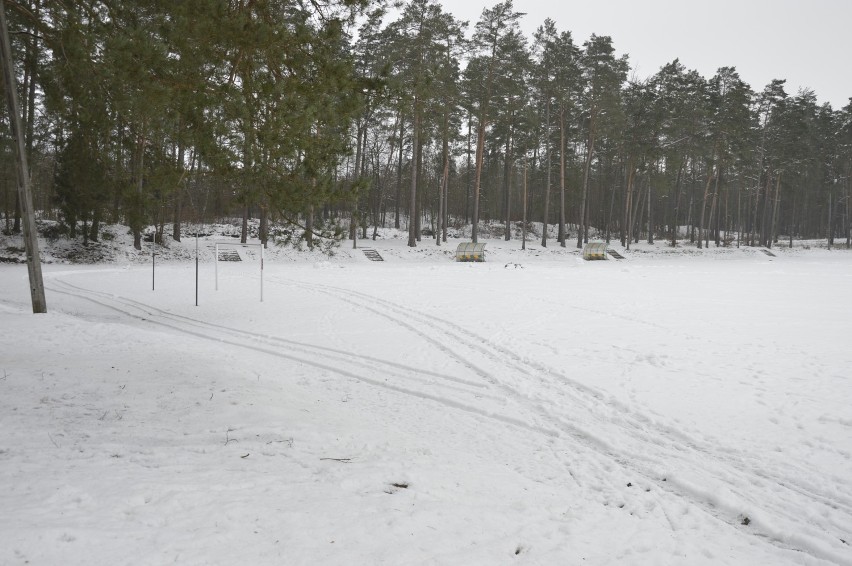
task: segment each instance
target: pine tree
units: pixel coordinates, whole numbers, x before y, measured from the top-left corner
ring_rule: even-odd
[[[605,134],[608,128],[617,125],[620,118],[621,106],[620,95],[622,85],[627,75],[628,65],[626,56],[615,58],[611,37],[593,35],[585,44],[581,59],[581,67],[586,86],[582,98],[585,121],[585,160],[578,218],[578,233],[577,248],[582,248],[584,239],[587,241],[588,219],[587,204],[591,166],[599,138]]]
[[[470,105],[478,119],[475,174],[473,188],[473,197],[472,240],[475,244],[478,240],[478,226],[480,214],[480,199],[482,174],[484,161],[486,132],[492,117],[492,111],[495,83],[500,73],[500,65],[503,60],[499,55],[508,38],[516,37],[519,33],[519,19],[524,14],[514,11],[512,0],[504,0],[493,7],[484,9],[480,18],[475,27],[473,38],[473,45],[477,52],[477,57],[470,61],[468,66],[469,76],[468,83],[472,88],[468,93]]]

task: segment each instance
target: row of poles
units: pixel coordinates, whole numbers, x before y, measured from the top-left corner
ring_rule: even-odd
[[[196,229],[195,270],[195,306],[198,306],[199,269],[198,248],[198,235]],[[264,248],[263,244],[257,244],[260,249],[260,302],[263,302],[263,281],[264,259]],[[222,244],[215,243],[214,253],[215,267],[215,290],[218,290],[218,268],[219,246]],[[152,291],[155,291],[156,281],[155,277],[156,271],[156,252],[152,252]]]

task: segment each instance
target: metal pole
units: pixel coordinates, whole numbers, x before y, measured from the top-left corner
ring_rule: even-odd
[[[195,306],[198,306],[198,279],[199,281],[198,272],[198,228],[196,225],[196,232],[195,261]]]
[[[215,283],[215,290],[218,291],[218,247],[218,243],[214,244],[214,254],[214,263]]]
[[[3,68],[7,98],[10,114],[10,123],[12,136],[15,140],[16,164],[18,183],[18,191],[22,214],[24,241],[28,267],[33,313],[46,313],[47,309],[40,260],[32,197],[30,190],[30,181],[20,112],[18,107],[16,82],[3,0],[0,0],[0,49],[0,58]]]
[[[260,302],[263,302],[263,281],[264,259],[264,247],[261,243],[260,250],[261,248],[260,271],[261,269],[260,278]]]
[[[152,251],[152,291],[155,290],[155,259],[156,253]]]

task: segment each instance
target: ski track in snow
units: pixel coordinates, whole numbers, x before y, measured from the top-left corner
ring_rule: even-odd
[[[460,325],[363,292],[328,285],[277,277],[266,278],[272,283],[293,286],[310,293],[321,293],[387,320],[411,332],[470,371],[475,379],[464,379],[359,354],[220,325],[177,314],[135,300],[80,287],[52,274],[47,280],[52,291],[87,300],[128,317],[215,342],[250,349],[331,372],[401,394],[429,400],[480,417],[542,435],[549,450],[578,484],[586,479],[575,469],[579,460],[591,468],[583,472],[601,478],[612,477],[606,491],[613,493],[621,479],[611,472],[615,464],[639,486],[654,486],[656,502],[674,531],[672,514],[681,513],[677,501],[689,503],[741,532],[748,533],[785,550],[792,550],[839,564],[852,564],[852,559],[838,550],[839,534],[852,523],[852,495],[830,493],[767,469],[759,456],[725,448],[659,423],[634,408],[566,376],[563,372],[519,355],[503,344],[485,338]],[[797,510],[815,504],[823,508],[827,524],[839,532],[833,533],[802,525]],[[700,463],[703,480],[700,485],[679,471],[693,469]],[[761,497],[764,490],[786,490],[786,497]],[[735,486],[728,480],[746,472],[752,479]],[[615,446],[604,438],[629,438],[629,446]],[[730,494],[714,494],[708,483],[730,488]],[[600,312],[636,323],[658,325],[620,315]],[[368,376],[376,373],[377,365],[391,381]],[[739,524],[744,516],[752,517],[750,527]],[[534,380],[536,391],[524,386],[527,380]],[[788,505],[768,505],[772,501],[786,500]],[[287,354],[275,348],[286,345]]]

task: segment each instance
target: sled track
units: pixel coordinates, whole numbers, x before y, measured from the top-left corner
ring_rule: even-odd
[[[714,454],[712,449],[674,430],[662,430],[665,442],[645,429],[655,425],[647,418],[589,388],[542,364],[528,360],[458,325],[364,293],[323,285],[273,277],[271,281],[298,287],[309,292],[322,293],[378,315],[413,332],[472,371],[479,380],[470,381],[344,351],[231,328],[172,313],[135,300],[86,289],[56,278],[49,279],[52,291],[84,299],[134,319],[148,322],[204,339],[262,352],[403,394],[433,401],[477,416],[551,437],[559,437],[605,460],[596,466],[604,470],[608,460],[647,480],[661,491],[690,502],[717,518],[741,530],[736,510],[716,507],[705,498],[660,477],[651,470],[668,460],[682,458],[682,452],[700,453],[715,464],[741,468],[742,460],[734,461],[729,454]],[[640,441],[666,453],[649,456],[637,452],[627,454],[554,412],[551,407],[565,402],[569,407],[587,412],[595,425],[614,424]],[[801,497],[852,516],[852,504],[846,497],[842,502],[809,486],[794,485],[788,478],[773,477],[757,467],[755,461],[748,470],[753,476],[789,491],[792,497]],[[449,397],[467,396],[478,402],[485,400],[505,402],[505,398],[492,395],[491,389],[496,389],[531,412],[534,424]],[[489,359],[526,379],[533,379],[559,401],[529,396],[521,391],[519,382],[507,383],[494,376],[508,372],[489,372],[485,367]],[[828,549],[824,552],[802,551],[794,541],[778,540],[751,529],[752,533],[782,549],[798,551],[838,563],[850,563]],[[380,368],[399,380],[407,380],[407,386],[403,386],[316,361],[318,356],[373,373]],[[564,452],[570,446],[552,448],[559,460],[564,460]],[[740,498],[759,509],[757,499],[739,493]],[[471,363],[471,352],[487,358],[486,363]],[[428,334],[403,320],[400,316],[429,328]],[[774,513],[795,521],[785,508]],[[451,346],[433,336],[445,336],[454,342]],[[417,389],[417,385],[426,386],[443,394]],[[725,477],[727,470],[715,471],[714,477]],[[747,460],[747,455],[735,454],[736,459]],[[288,354],[276,348],[286,346]]]

